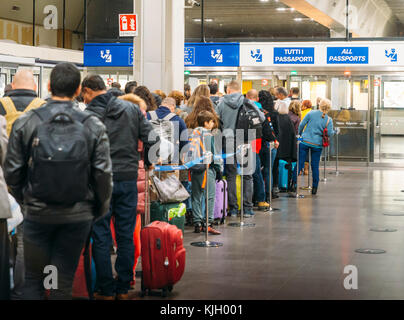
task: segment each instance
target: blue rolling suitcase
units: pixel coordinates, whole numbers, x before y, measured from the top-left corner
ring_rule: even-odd
[[[280,191],[285,192],[287,191],[288,187],[288,171],[287,167],[286,167],[288,163],[287,162],[283,160],[279,160],[279,186]],[[292,165],[292,170],[295,170],[296,164],[296,162],[293,162]]]

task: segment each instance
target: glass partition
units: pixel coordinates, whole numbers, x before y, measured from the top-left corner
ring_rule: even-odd
[[[368,135],[370,130],[368,117],[369,115],[369,76],[355,76],[350,78],[344,77],[331,77],[331,93],[332,109],[329,114],[333,119],[335,127],[340,129],[340,134],[335,136],[331,139],[330,152],[330,157],[336,157],[337,150],[336,145],[339,144],[338,156],[341,158],[349,159],[369,160],[369,142]]]
[[[403,145],[404,131],[404,76],[377,76],[374,81],[375,113],[375,148],[376,156],[379,160],[386,159],[404,159],[404,149]]]

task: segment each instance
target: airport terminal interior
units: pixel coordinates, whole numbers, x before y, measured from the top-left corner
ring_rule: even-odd
[[[313,173],[299,175],[293,192],[279,192],[278,197],[267,199],[269,207],[261,211],[254,205],[254,216],[227,215],[223,222],[212,226],[222,234],[194,233],[194,225],[186,225],[183,237],[186,259],[184,273],[165,300],[404,300],[404,0],[113,0],[0,0],[0,97],[6,96],[8,87],[20,70],[31,70],[36,84],[36,96],[47,101],[53,98],[47,87],[52,71],[59,63],[70,62],[80,71],[81,80],[90,75],[99,75],[108,89],[119,85],[122,91],[133,81],[155,93],[159,89],[167,95],[175,90],[185,95],[185,87],[189,87],[192,93],[202,86],[215,84],[220,97],[218,107],[225,101],[230,87],[236,82],[240,85],[240,93],[247,97],[252,92],[271,92],[276,107],[280,99],[276,88],[285,88],[287,95],[297,88],[299,101],[309,101],[315,113],[322,101],[329,101],[328,115],[337,134],[330,137],[330,145],[323,147],[317,168],[320,180],[317,194],[313,194]],[[161,300],[160,294],[143,296],[142,275],[144,264],[141,256],[136,266],[135,283],[128,293],[132,300]],[[142,233],[150,221],[151,197],[146,197],[146,213],[142,215]],[[199,241],[206,244],[210,241],[220,242],[220,247],[199,247],[190,244]],[[111,256],[113,265],[121,253],[116,244]],[[21,212],[25,212],[25,204],[20,202]],[[184,100],[177,107],[184,107]]]

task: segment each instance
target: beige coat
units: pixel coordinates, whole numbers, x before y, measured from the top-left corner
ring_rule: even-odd
[[[10,204],[9,203],[7,186],[5,181],[2,167],[6,156],[8,139],[6,129],[6,121],[4,117],[0,115],[0,219],[6,219],[11,218]]]

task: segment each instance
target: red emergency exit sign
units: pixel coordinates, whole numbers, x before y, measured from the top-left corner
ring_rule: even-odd
[[[122,37],[134,37],[138,36],[137,19],[137,15],[135,14],[119,14],[119,36]]]

